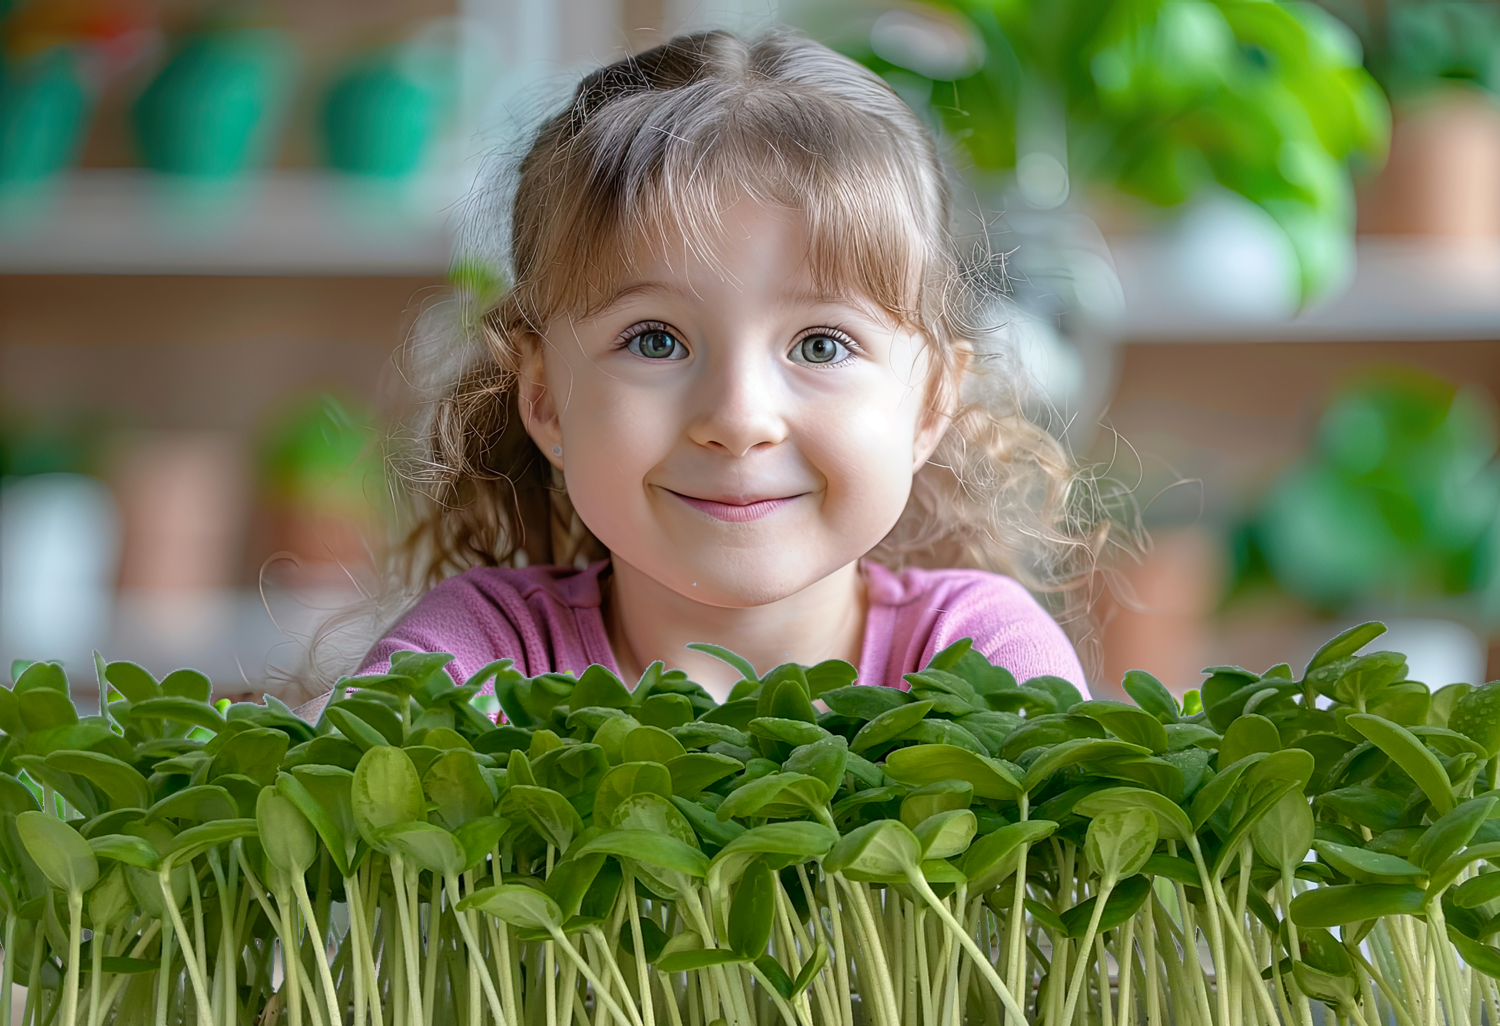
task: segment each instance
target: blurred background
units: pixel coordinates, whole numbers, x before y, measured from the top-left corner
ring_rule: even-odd
[[[1386,619],[1416,678],[1435,686],[1500,677],[1500,14],[1495,1],[1323,0],[1322,4],[1189,0],[0,0],[0,659],[63,658],[83,686],[93,647],[160,672],[191,665],[210,673],[221,696],[271,691],[295,701],[310,642],[332,613],[376,591],[375,552],[393,516],[383,452],[404,399],[400,348],[423,311],[490,273],[460,232],[461,207],[489,152],[513,150],[534,118],[586,68],[691,28],[791,23],[873,67],[941,134],[975,231],[1008,260],[1010,332],[1045,401],[1037,411],[1073,449],[1129,488],[1152,546],[1120,565],[1100,606],[1104,696],[1130,667],[1149,668],[1178,693],[1196,685],[1204,666],[1305,660],[1322,640],[1353,621]]]

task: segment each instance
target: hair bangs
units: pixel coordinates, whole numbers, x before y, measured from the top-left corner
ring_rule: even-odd
[[[940,190],[924,189],[931,152],[894,132],[888,115],[853,103],[831,102],[825,87],[816,92],[798,83],[750,75],[730,80],[707,78],[671,91],[628,95],[607,106],[609,115],[572,119],[542,175],[554,221],[551,230],[533,238],[533,260],[517,245],[518,285],[536,283],[529,319],[538,326],[560,315],[587,315],[608,303],[647,257],[670,261],[688,254],[714,265],[732,242],[722,217],[740,199],[796,211],[804,218],[809,240],[808,260],[815,287],[822,293],[866,300],[931,336],[948,336],[940,323],[946,254],[933,226],[946,226],[946,201]]]

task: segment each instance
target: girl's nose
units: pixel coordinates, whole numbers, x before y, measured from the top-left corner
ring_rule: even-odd
[[[744,456],[758,447],[774,445],[786,439],[789,429],[781,410],[781,389],[776,385],[774,369],[764,366],[764,354],[737,353],[721,355],[694,384],[691,400],[694,412],[688,427],[688,436],[699,445],[724,451],[736,457]]]

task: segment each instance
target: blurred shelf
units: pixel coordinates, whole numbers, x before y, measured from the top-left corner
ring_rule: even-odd
[[[1292,312],[1272,300],[1258,305],[1234,296],[1233,282],[1225,283],[1221,299],[1192,294],[1185,283],[1181,256],[1160,240],[1142,238],[1116,238],[1109,241],[1124,297],[1125,314],[1115,327],[1124,339],[1134,343],[1233,341],[1365,341],[1500,340],[1500,239],[1453,239],[1386,237],[1363,237],[1358,241],[1356,269],[1347,287],[1304,311]]]
[[[326,171],[269,171],[229,182],[181,183],[144,170],[78,171],[43,189],[0,197],[0,274],[265,275],[442,275],[448,268],[451,249],[450,217],[464,191],[456,176],[430,176],[399,183],[363,182]]]

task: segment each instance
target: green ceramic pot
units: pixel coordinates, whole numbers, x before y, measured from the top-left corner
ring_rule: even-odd
[[[81,78],[74,53],[67,47],[57,47],[23,60],[0,60],[0,182],[34,182],[50,177],[73,163],[82,142],[91,106],[90,96]]]
[[[259,162],[267,152],[286,93],[291,69],[290,46],[281,35],[266,31],[237,31],[202,35],[189,40],[164,67],[139,98],[134,108],[134,125],[143,162],[152,169],[172,174],[208,177],[232,176]]]
[[[348,173],[390,178],[406,176],[418,168],[434,136],[439,113],[439,102],[433,91],[404,72],[392,55],[383,54],[358,61],[337,78],[327,96],[323,111],[323,128],[328,164]]]

